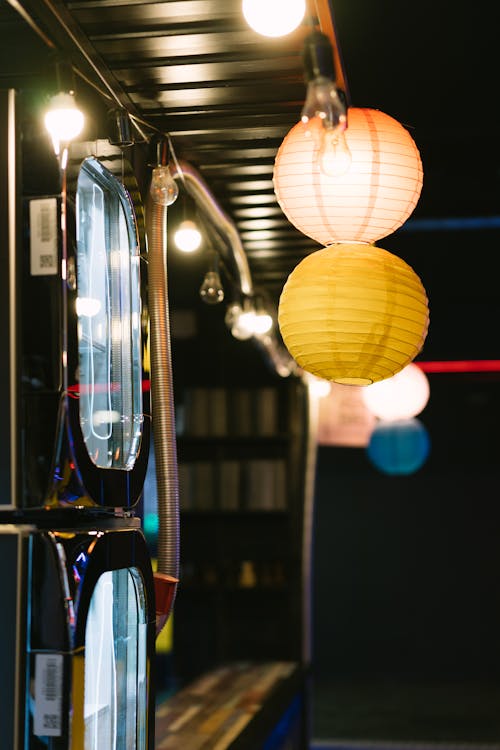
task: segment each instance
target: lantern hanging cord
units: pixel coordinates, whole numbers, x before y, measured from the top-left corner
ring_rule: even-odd
[[[351,104],[349,89],[347,79],[340,49],[339,38],[335,24],[331,0],[308,0],[309,18],[309,22],[313,28],[317,24],[321,32],[327,36],[332,46],[332,52],[334,64],[335,78],[335,84],[343,93],[347,107]],[[310,10],[313,5],[314,11]]]

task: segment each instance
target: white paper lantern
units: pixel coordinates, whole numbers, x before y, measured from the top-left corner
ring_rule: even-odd
[[[429,400],[430,391],[428,379],[424,372],[415,364],[411,363],[398,373],[392,377],[365,387],[362,391],[364,401],[368,409],[377,417],[386,421],[409,419],[421,413]]]
[[[422,186],[423,174],[419,152],[409,132],[399,123],[388,115],[373,109],[349,108],[348,113],[348,126],[345,132],[345,140],[351,155],[351,164],[344,174],[335,177],[324,173],[320,167],[320,151],[322,140],[322,126],[319,118],[314,118],[306,124],[300,122],[292,128],[282,143],[276,157],[273,177],[276,196],[283,211],[291,223],[299,230],[323,245],[341,242],[361,242],[372,243],[392,233],[402,225],[412,212],[419,198]]]

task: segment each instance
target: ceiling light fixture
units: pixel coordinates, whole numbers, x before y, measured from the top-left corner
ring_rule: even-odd
[[[425,290],[417,274],[399,257],[381,248],[370,245],[341,243],[319,250],[304,258],[289,276],[280,297],[278,318],[281,334],[286,347],[299,366],[318,377],[349,385],[367,385],[392,376],[412,361],[421,350],[427,333],[429,316]]]
[[[172,175],[169,168],[169,145],[166,138],[160,138],[156,143],[156,166],[152,169],[151,181],[149,190],[152,201],[158,205],[169,206],[173,204],[177,199],[179,195],[179,187],[176,181]]]
[[[313,140],[319,167],[325,175],[340,176],[349,170],[352,158],[344,135],[347,125],[347,106],[344,92],[336,86],[332,50],[331,45],[326,35],[314,30],[305,40],[304,51],[304,68],[307,85],[306,98],[301,115],[305,136]]]
[[[278,150],[273,175],[275,194],[285,215],[297,229],[326,247],[305,258],[288,277],[279,301],[278,321],[283,340],[290,354],[301,368],[319,377],[345,384],[367,385],[393,376],[411,362],[421,350],[426,337],[429,323],[428,301],[421,280],[408,265],[396,256],[371,244],[399,228],[413,211],[422,189],[422,167],[419,152],[409,132],[393,118],[377,110],[348,107],[346,112],[342,89],[335,84],[333,49],[327,37],[320,32],[313,32],[306,40],[304,55],[305,74],[308,90],[301,121],[291,129]]]
[[[430,388],[428,379],[424,372],[414,363],[410,363],[394,376],[368,386],[362,390],[363,399],[366,406],[374,416],[386,421],[392,421],[413,418],[420,414],[427,405],[430,394]]]
[[[71,63],[65,59],[57,59],[55,63],[57,86],[57,93],[50,99],[49,106],[44,117],[44,124],[52,140],[55,154],[59,156],[64,148],[82,132],[84,124],[84,115],[77,105],[75,98],[75,88]]]
[[[174,235],[174,241],[178,249],[186,253],[192,253],[199,249],[202,240],[202,236],[197,226],[194,221],[187,219],[180,223]]]
[[[413,474],[423,466],[430,452],[430,438],[426,427],[417,419],[412,419],[393,421],[381,421],[375,427],[372,433],[366,450],[369,460],[380,472],[392,476],[405,476]]]
[[[206,273],[199,291],[201,300],[207,304],[212,305],[221,303],[224,299],[224,291],[218,269],[218,260],[216,252],[212,251],[210,266]]]
[[[258,33],[265,36],[274,37],[284,36],[297,28],[302,21],[306,8],[306,0],[243,0],[242,7],[244,17],[251,28]]]
[[[393,118],[377,110],[356,108],[348,108],[348,129],[342,134],[350,153],[350,165],[342,175],[332,176],[320,168],[320,145],[324,137],[323,126],[318,118],[314,118],[305,126],[301,121],[291,129],[278,150],[274,170],[274,187],[279,204],[290,222],[305,234],[323,245],[339,242],[374,242],[396,231],[412,213],[420,196],[423,176],[419,152],[409,132]]]

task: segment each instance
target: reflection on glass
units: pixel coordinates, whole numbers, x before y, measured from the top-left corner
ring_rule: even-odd
[[[105,572],[98,580],[90,604],[85,637],[85,671],[84,694],[85,750],[143,750],[146,746],[146,713],[147,707],[146,662],[147,629],[144,591],[141,577],[137,569],[123,569]]]
[[[139,252],[134,214],[128,195],[120,182],[94,158],[84,160],[78,180],[77,191],[77,299],[80,393],[79,409],[81,429],[90,458],[98,467],[132,469],[137,455],[142,431],[142,408]]]

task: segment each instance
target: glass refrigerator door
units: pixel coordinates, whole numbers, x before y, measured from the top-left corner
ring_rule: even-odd
[[[140,321],[141,315],[139,247],[133,208],[127,192],[119,181],[93,157],[83,161],[77,184],[77,299],[79,370],[79,419],[85,445],[93,464],[99,468],[133,469],[139,450],[143,423],[142,401],[141,338]]]
[[[85,733],[84,750],[143,750],[147,745],[147,668],[147,631],[144,589],[141,576],[133,567],[104,572],[99,578],[91,599],[85,634],[84,716]]]

